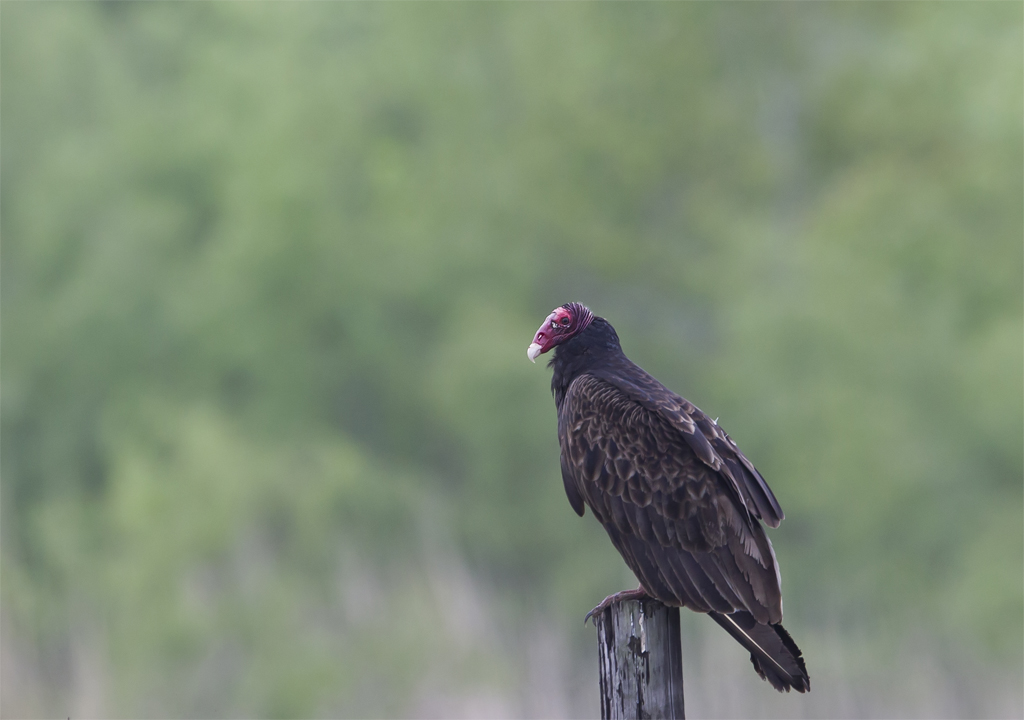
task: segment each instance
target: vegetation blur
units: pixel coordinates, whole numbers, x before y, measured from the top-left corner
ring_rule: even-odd
[[[596,632],[581,619],[598,600],[635,582],[595,520],[574,515],[562,491],[550,373],[524,352],[541,320],[556,305],[577,299],[616,325],[628,356],[721,422],[770,482],[788,517],[772,535],[784,579],[786,624],[805,652],[814,688],[808,696],[778,695],[755,675],[743,650],[704,616],[682,613],[687,711],[694,717],[1021,717],[1024,616],[1022,493],[1024,11],[1020,3],[494,4],[4,2],[2,8],[2,712],[3,716],[261,717],[583,717],[597,715]]]

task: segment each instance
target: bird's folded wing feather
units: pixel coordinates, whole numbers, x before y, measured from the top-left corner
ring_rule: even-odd
[[[617,548],[648,590],[660,599],[704,611],[749,609],[761,623],[781,621],[781,596],[774,554],[761,526],[749,515],[750,498],[728,474],[726,461],[720,461],[718,470],[701,457],[676,422],[634,400],[615,385],[587,373],[572,381],[559,412],[559,432],[565,488],[574,509],[582,499],[605,526]],[[687,413],[696,430],[699,424]]]
[[[784,514],[777,500],[762,476],[723,429],[692,403],[671,391],[641,368],[624,358],[623,366],[596,371],[594,376],[614,386],[630,399],[662,417],[677,429],[698,458],[712,469],[720,472],[725,480],[733,485],[747,512],[774,528],[779,526]]]

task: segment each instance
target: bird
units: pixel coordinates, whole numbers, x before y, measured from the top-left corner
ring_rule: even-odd
[[[782,624],[781,578],[777,559],[763,526],[778,527],[785,515],[766,481],[717,422],[627,358],[612,324],[578,302],[566,303],[548,314],[526,351],[531,361],[553,349],[551,387],[557,410],[562,480],[571,507],[581,518],[588,506],[639,581],[639,587],[610,595],[587,615],[585,622],[618,600],[653,598],[668,606],[685,607],[710,616],[749,652],[755,671],[778,691],[808,692],[811,684],[802,653]]]

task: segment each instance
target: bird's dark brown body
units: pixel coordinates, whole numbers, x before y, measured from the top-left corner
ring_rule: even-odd
[[[775,555],[761,522],[775,528],[785,516],[766,482],[724,431],[699,409],[664,386],[624,356],[612,325],[574,302],[556,310],[539,330],[529,353],[531,358],[554,347],[552,388],[556,401],[563,482],[571,505],[580,516],[589,506],[640,583],[644,592],[669,605],[683,606],[709,614],[751,652],[751,659],[758,673],[779,690],[809,690],[809,680],[800,651],[782,626],[781,582]]]

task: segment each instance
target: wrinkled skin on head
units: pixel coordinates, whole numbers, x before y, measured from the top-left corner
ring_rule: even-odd
[[[578,303],[568,303],[557,308],[547,316],[536,333],[527,351],[528,358],[534,363],[537,357],[569,339],[585,329],[593,319],[593,315],[589,309]]]

